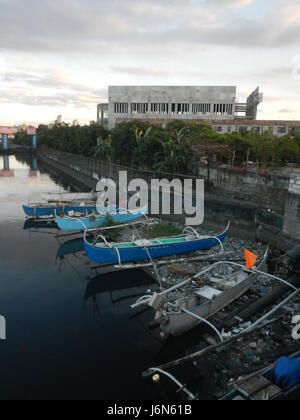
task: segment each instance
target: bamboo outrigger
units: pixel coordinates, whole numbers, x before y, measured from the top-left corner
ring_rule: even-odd
[[[219,261],[196,275],[160,293],[154,293],[152,297],[147,296],[144,300],[140,300],[136,305],[132,305],[132,309],[142,304],[147,304],[155,309],[155,321],[159,323],[161,331],[169,335],[180,335],[200,324],[204,322],[230,304],[245,293],[252,285],[256,278],[258,273],[255,269],[251,270],[242,269],[224,278],[217,283],[207,282],[200,284],[199,279],[209,272],[222,264],[235,266],[235,263],[226,261]],[[181,295],[178,291],[184,286],[191,286],[190,294],[187,298],[186,292]],[[258,267],[258,270],[265,264],[268,254],[267,250]],[[175,296],[171,294],[176,291]]]

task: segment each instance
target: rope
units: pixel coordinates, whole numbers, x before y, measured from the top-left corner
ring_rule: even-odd
[[[218,329],[215,326],[205,319],[185,309],[182,309],[182,312],[184,312],[198,319],[202,322],[206,324],[212,328],[215,331],[219,338],[222,343],[224,341],[222,336]]]
[[[157,280],[161,287],[162,290],[163,288],[158,271],[157,267],[154,263],[152,258],[147,247],[144,243],[143,238],[142,240],[141,236],[136,228],[136,226],[134,226],[134,229],[136,233],[142,242],[145,249],[153,266],[157,279]]]
[[[219,243],[221,248],[221,254],[224,254],[224,248],[223,244],[219,238],[215,236],[216,237],[212,237],[212,239],[216,239]]]

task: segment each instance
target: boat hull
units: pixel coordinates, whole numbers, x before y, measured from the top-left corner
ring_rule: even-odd
[[[211,300],[197,307],[192,307],[192,306],[185,308],[194,314],[204,319],[208,319],[229,305],[248,291],[253,284],[257,277],[257,273],[253,272],[242,282],[234,287],[215,297]],[[160,316],[157,312],[156,318],[160,324],[161,331],[169,335],[178,336],[192,329],[201,323],[202,321],[184,312],[178,313],[173,313],[171,312],[164,316]],[[265,262],[267,257],[267,253],[259,266],[260,269]]]
[[[61,202],[84,201],[97,201],[98,197],[99,194],[95,193],[42,193],[41,196],[42,199],[49,202],[54,202],[56,203]]]
[[[249,290],[255,279],[256,275],[254,274],[248,277],[245,281],[211,300],[197,308],[186,308],[201,318],[208,319],[220,311],[233,302]],[[192,329],[201,323],[201,321],[186,313],[170,313],[160,321],[160,325],[161,331],[169,335],[178,336]]]
[[[56,222],[59,228],[64,231],[80,231],[98,229],[102,227],[108,223],[107,215],[98,215],[92,219],[88,217],[82,217],[77,219],[69,217],[55,217]],[[114,214],[110,213],[110,217],[115,223],[120,224],[129,223],[138,220],[144,216],[146,212],[146,209],[137,212],[125,213],[116,213]]]
[[[188,253],[212,248],[219,245],[224,242],[228,233],[228,229],[225,232],[215,238],[209,238],[187,241],[179,243],[163,244],[148,246],[147,247],[139,246],[128,248],[118,248],[118,252],[115,248],[103,248],[90,244],[85,238],[85,250],[88,257],[92,262],[103,264],[116,264],[123,263],[146,260],[149,260],[149,253],[152,259],[175,255]]]
[[[96,211],[96,206],[75,207],[73,206],[60,207],[56,206],[39,207],[27,206],[23,205],[23,209],[26,216],[31,217],[38,217],[55,216],[55,212],[57,214],[62,214],[66,215],[70,212],[73,211],[77,213],[82,213],[83,215],[87,214],[91,214]]]
[[[229,384],[230,391],[223,397],[219,400],[228,401],[237,400],[239,397],[243,400],[263,400],[268,393],[269,396],[269,400],[299,400],[300,387],[300,383],[298,382],[291,386],[284,388],[282,388],[275,384],[274,377],[274,370],[276,362],[267,368],[240,379],[237,381]],[[298,352],[289,358],[300,358],[300,352]],[[250,394],[245,390],[251,390]]]

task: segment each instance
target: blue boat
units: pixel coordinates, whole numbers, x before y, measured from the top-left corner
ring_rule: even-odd
[[[56,204],[48,204],[32,204],[28,206],[23,205],[23,209],[26,216],[31,217],[38,217],[55,216],[55,214],[69,214],[69,212],[73,212],[80,213],[83,215],[90,214],[97,211],[95,204],[91,205],[80,206],[79,204],[74,205],[69,203],[65,205],[54,203]]]
[[[193,233],[179,235],[175,237],[160,238],[151,240],[144,239],[126,243],[109,243],[101,234],[95,239],[91,239],[86,233],[84,236],[85,251],[89,259],[93,262],[101,264],[119,264],[131,262],[147,260],[169,256],[188,253],[196,251],[209,249],[216,246],[220,246],[226,239],[229,229],[230,223],[227,228],[223,233],[216,236],[204,236],[199,234],[192,228]]]
[[[241,379],[236,382],[230,384],[230,391],[221,400],[233,401],[234,400],[299,400],[300,390],[299,370],[300,364],[300,351],[288,358],[286,357],[281,358],[274,364],[260,371]],[[290,366],[288,369],[288,361],[290,361]]]
[[[100,228],[104,226],[108,223],[108,218],[107,213],[110,217],[116,224],[121,224],[130,223],[136,221],[145,216],[147,211],[147,207],[134,211],[123,211],[115,207],[109,208],[106,214],[92,214],[88,216],[84,217],[73,217],[65,215],[55,216],[55,219],[58,226],[62,231],[81,231],[92,230]]]

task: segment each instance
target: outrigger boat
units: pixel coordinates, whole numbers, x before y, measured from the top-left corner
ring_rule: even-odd
[[[211,277],[206,281],[205,275],[214,269],[223,265],[230,265],[238,267],[240,265],[233,263],[224,261],[220,261],[205,269],[196,275],[158,294],[154,293],[152,297],[147,296],[138,303],[131,306],[134,308],[142,304],[146,304],[152,307],[155,311],[155,320],[160,326],[161,331],[168,335],[178,336],[190,330],[219,312],[247,292],[254,282],[258,275],[254,268],[253,271],[239,268],[236,272],[221,278]],[[268,249],[258,266],[258,270],[266,263],[268,255]]]
[[[299,376],[300,360],[300,351],[289,358],[285,357],[280,359],[275,363],[271,365],[267,368],[241,379],[236,382],[230,384],[230,391],[221,400],[235,401],[238,400],[251,400],[255,401],[264,400],[291,400],[295,398],[298,400],[300,392],[300,380]]]
[[[55,219],[58,226],[62,231],[83,231],[99,229],[108,223],[108,214],[113,222],[120,225],[121,224],[130,223],[140,219],[147,214],[147,206],[139,210],[133,211],[113,206],[115,207],[108,207],[106,213],[100,214],[92,214],[83,218],[81,213],[73,212],[72,216],[63,214],[55,215]]]
[[[154,259],[173,255],[189,253],[196,251],[209,249],[216,246],[222,245],[226,238],[229,230],[230,222],[225,231],[218,235],[212,236],[201,235],[190,227],[185,228],[183,234],[178,236],[153,239],[151,240],[141,239],[130,242],[120,243],[109,243],[101,234],[95,239],[88,238],[87,232],[84,236],[85,251],[89,259],[93,262],[101,264],[118,264],[122,267],[122,263]],[[190,229],[191,233],[185,233]]]
[[[79,213],[82,215],[90,214],[97,211],[95,202],[73,202],[67,203],[60,202],[56,203],[32,203],[27,206],[23,204],[23,209],[26,216],[34,218],[44,217],[55,216],[55,214],[67,214],[70,212],[74,212]]]
[[[48,202],[55,202],[53,203],[61,202],[65,202],[84,201],[97,201],[100,195],[100,193],[93,192],[87,193],[78,193],[64,192],[60,192],[58,193],[42,193],[41,196],[42,199]]]

